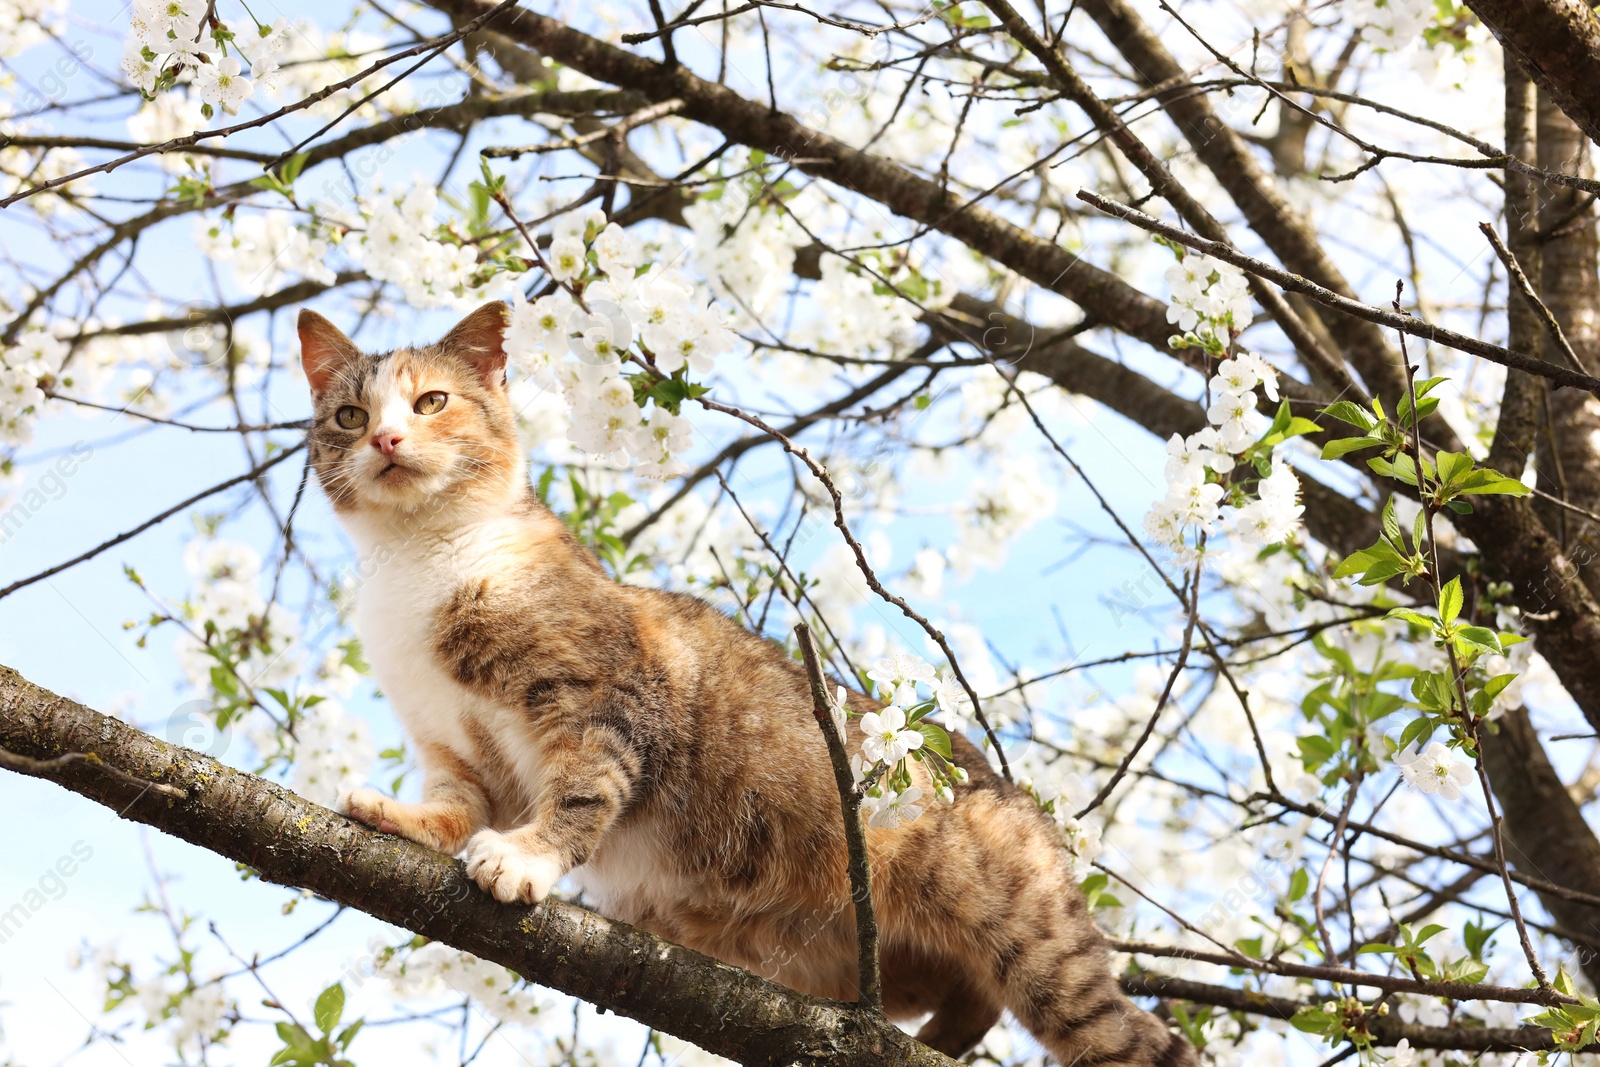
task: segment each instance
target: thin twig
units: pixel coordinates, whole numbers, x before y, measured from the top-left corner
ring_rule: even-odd
[[[130,529],[107,540],[78,556],[0,588],[0,600],[17,591],[91,559],[153,527],[168,518],[200,501],[234,486],[254,479],[303,449],[305,445],[302,441],[250,470],[199,492]]]
[[[825,737],[841,802],[852,896],[855,906],[858,947],[859,981],[859,1002],[868,1009],[881,1010],[882,1000],[877,927],[872,901],[870,864],[860,814],[861,798],[856,789],[847,753],[832,716],[832,704],[818,651],[809,627],[802,621],[796,623],[794,630],[810,683],[814,715]]]
[[[829,494],[834,514],[834,524],[844,538],[854,557],[857,567],[875,594],[900,609],[905,616],[918,624],[943,652],[958,682],[971,703],[974,717],[982,728],[1000,763],[1002,774],[1007,780],[1011,779],[1009,763],[995,731],[985,716],[977,693],[963,672],[955,653],[944,634],[903,599],[884,587],[866,558],[864,548],[849,529],[844,513],[843,495],[822,465],[812,458],[809,452],[759,417],[701,396],[695,399],[702,407],[738,418],[774,437],[788,453],[798,458],[823,485]]]
[[[188,792],[176,787],[133,776],[103,761],[92,753],[70,752],[48,760],[39,760],[20,755],[0,746],[0,768],[35,777],[50,778],[73,764],[85,763],[112,777],[131,785],[157,792],[175,799],[187,799]]]
[[[1479,226],[1504,266],[1514,286],[1539,316],[1545,328],[1571,366],[1581,372],[1585,370],[1555,316],[1536,292],[1515,256],[1502,241],[1492,224],[1483,221]]]

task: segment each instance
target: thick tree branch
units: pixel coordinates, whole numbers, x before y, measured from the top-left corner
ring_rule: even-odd
[[[1467,0],[1467,5],[1482,20],[1507,51],[1515,55],[1532,78],[1593,141],[1600,142],[1600,19],[1584,0]]]
[[[1527,710],[1520,707],[1506,713],[1497,724],[1498,732],[1484,734],[1481,747],[1484,765],[1502,808],[1507,833],[1506,848],[1509,859],[1517,868],[1572,889],[1600,896],[1600,844],[1580,809],[1553,768],[1529,720]],[[1553,893],[1540,893],[1541,904],[1560,926],[1582,940],[1576,943],[1578,963],[1592,982],[1600,978],[1600,907],[1574,901]]]
[[[598,80],[637,91],[654,101],[682,98],[682,115],[717,130],[734,141],[795,161],[796,168],[876,201],[905,218],[943,232],[1094,313],[1099,320],[1166,353],[1172,329],[1166,318],[1166,305],[1116,277],[974,203],[963,200],[938,183],[921,177],[895,162],[852,147],[763,104],[744,98],[723,85],[703,80],[681,66],[669,67],[620,49],[523,7],[496,17],[491,26],[497,33]],[[432,0],[434,5],[459,19],[472,19],[494,8],[484,0]]]
[[[32,760],[53,761],[75,752],[126,775],[183,790],[188,796],[177,800],[74,759],[50,775],[53,782],[114,809],[124,818],[150,825],[252,868],[268,881],[304,889],[510,968],[528,980],[577,997],[747,1065],[791,1065],[953,1067],[953,1061],[927,1048],[877,1014],[852,1005],[806,996],[584,909],[551,900],[532,907],[500,905],[476,888],[459,862],[402,839],[378,834],[263,779],[237,771],[192,750],[179,748],[33,685],[9,668],[0,667],[0,745]]]

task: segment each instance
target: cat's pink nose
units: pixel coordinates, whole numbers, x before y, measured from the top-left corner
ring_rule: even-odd
[[[380,431],[373,436],[372,443],[385,457],[393,456],[404,435],[394,431]]]

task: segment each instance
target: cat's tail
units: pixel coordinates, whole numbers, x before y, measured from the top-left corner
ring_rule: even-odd
[[[1003,946],[996,974],[1002,1002],[1063,1067],[1197,1067],[1200,1059],[1192,1045],[1164,1022],[1128,999],[1108,967],[1107,948],[1076,887],[1033,883],[1028,894],[1036,899],[1019,901],[1018,913],[1035,916],[1037,936],[1027,937]]]

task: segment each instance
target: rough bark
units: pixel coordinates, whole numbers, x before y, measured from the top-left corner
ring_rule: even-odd
[[[9,668],[0,667],[0,747],[35,760],[53,760],[75,751],[87,755],[53,772],[51,781],[114,809],[123,818],[147,824],[254,869],[265,880],[306,890],[510,968],[524,978],[629,1017],[746,1065],[793,1065],[953,1067],[955,1062],[917,1042],[880,1015],[851,1005],[800,994],[652,935],[571,905],[550,901],[531,907],[501,905],[476,888],[460,862],[394,836],[378,834],[258,777],[234,770],[207,756],[166,743],[34,685]],[[181,800],[113,776],[97,764],[184,792]]]
[[[1541,296],[1554,315],[1578,359],[1589,369],[1600,365],[1600,278],[1597,274],[1595,217],[1587,195],[1555,186],[1535,190],[1541,257]],[[1600,455],[1593,446],[1600,429],[1600,399],[1571,395],[1569,390],[1554,390],[1548,395],[1548,430],[1538,440],[1539,487],[1589,511],[1600,505]],[[1544,94],[1538,108],[1538,161],[1541,166],[1570,173],[1587,173],[1590,153],[1586,138]],[[1580,567],[1591,591],[1600,592],[1600,527],[1553,505],[1542,506],[1541,516],[1569,554],[1585,561]],[[1546,354],[1561,358],[1553,339],[1544,338]]]
[[[1525,710],[1519,707],[1502,716],[1498,733],[1483,735],[1482,756],[1493,788],[1503,810],[1507,858],[1513,866],[1564,887],[1600,894],[1600,845],[1580,809],[1552,767]],[[1541,903],[1558,925],[1573,936],[1577,961],[1592,983],[1600,986],[1600,908],[1548,894],[1540,894]]]
[[[1512,582],[1514,601],[1522,608],[1537,640],[1538,647],[1590,724],[1600,728],[1600,605],[1580,577],[1579,564],[1591,562],[1593,557],[1569,557],[1542,523],[1528,498],[1475,498],[1473,515],[1460,516],[1457,524],[1479,548],[1487,578]]]
[[[1591,140],[1600,140],[1600,20],[1583,0],[1467,0],[1467,5],[1497,37],[1505,49],[1516,56],[1537,83]]]
[[[1520,371],[1508,370],[1489,460],[1491,467],[1506,473],[1521,474],[1535,450],[1548,389],[1544,380]],[[1505,242],[1537,294],[1542,288],[1542,248],[1538,239],[1537,206],[1532,179],[1509,169],[1505,171]],[[1536,162],[1537,141],[1536,132],[1537,90],[1512,53],[1503,52],[1506,152],[1530,163]],[[1542,328],[1536,310],[1507,284],[1508,347],[1534,352],[1542,342]]]

